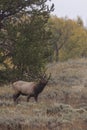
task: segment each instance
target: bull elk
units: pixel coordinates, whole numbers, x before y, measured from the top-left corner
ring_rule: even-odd
[[[46,74],[44,75],[40,78],[39,82],[31,82],[21,81],[17,81],[13,83],[14,94],[13,95],[13,99],[15,103],[19,103],[17,102],[17,98],[21,95],[23,95],[27,96],[27,103],[31,97],[35,97],[34,98],[37,103],[38,97],[38,96],[43,90],[47,84],[51,76],[51,73],[47,78]]]

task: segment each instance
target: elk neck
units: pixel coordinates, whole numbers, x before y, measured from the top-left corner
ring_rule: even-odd
[[[47,84],[47,81],[43,83],[41,82],[38,83],[36,89],[35,87],[35,91],[37,94],[41,93]]]

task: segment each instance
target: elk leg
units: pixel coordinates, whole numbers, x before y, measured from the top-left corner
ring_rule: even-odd
[[[20,93],[16,93],[18,94],[14,94],[13,97],[14,102],[18,103],[17,100],[17,99],[20,95]]]
[[[37,103],[38,100],[38,95],[35,95],[34,98]]]
[[[33,95],[28,95],[27,100],[28,103],[29,101],[29,100],[32,96]]]
[[[30,96],[30,94],[27,98],[27,102],[29,102]]]

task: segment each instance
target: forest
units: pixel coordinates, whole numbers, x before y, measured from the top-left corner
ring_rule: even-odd
[[[31,2],[31,0],[24,1],[20,0],[18,2],[16,1],[11,0],[7,1],[7,0],[3,1],[1,0],[0,3],[0,56],[0,82],[8,82],[20,79],[31,80],[36,79],[46,68],[46,64],[54,62],[65,61],[69,59],[74,59],[78,58],[87,57],[87,29],[84,25],[83,20],[78,16],[76,20],[72,20],[66,17],[64,18],[60,18],[56,16],[51,15],[51,13],[54,9],[54,4],[50,5],[52,6],[47,5],[46,0],[36,0]],[[11,5],[11,7],[8,6]]]

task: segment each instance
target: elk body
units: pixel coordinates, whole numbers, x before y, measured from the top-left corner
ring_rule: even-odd
[[[50,75],[47,79],[46,75],[45,77],[41,78],[39,82],[33,82],[19,81],[14,82],[13,85],[14,93],[13,98],[14,102],[18,103],[17,102],[17,98],[21,95],[23,95],[27,96],[27,103],[31,97],[35,97],[34,98],[37,103],[38,97],[38,96],[43,90],[47,84],[50,78]]]

